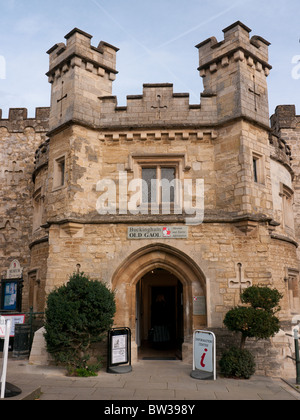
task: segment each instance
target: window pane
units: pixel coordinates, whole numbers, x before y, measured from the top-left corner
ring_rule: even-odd
[[[166,168],[161,168],[162,193],[162,202],[169,202],[173,203],[175,199],[175,182],[171,182],[175,180],[176,174],[176,168],[168,167]]]
[[[143,182],[142,199],[143,203],[151,203],[152,201],[151,199],[153,198],[153,202],[156,202],[156,189],[157,169],[155,168],[142,168],[142,179],[146,182],[146,186]],[[155,182],[150,183],[153,179]],[[147,189],[146,187],[147,184]]]
[[[65,161],[64,159],[62,160],[58,163],[58,168],[59,172],[60,182],[61,186],[63,186],[65,182]]]
[[[253,158],[253,166],[254,182],[258,183],[256,182],[258,182],[258,166],[257,168],[258,163],[257,159]]]

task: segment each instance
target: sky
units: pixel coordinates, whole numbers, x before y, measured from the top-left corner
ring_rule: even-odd
[[[223,40],[223,29],[239,20],[253,30],[250,36],[258,35],[271,42],[269,62],[274,67],[268,79],[270,110],[272,116],[277,105],[294,104],[300,115],[300,4],[299,0],[270,0],[266,2],[259,0],[150,0],[70,0],[0,0],[0,108],[3,112],[2,118],[7,118],[9,108],[28,108],[28,117],[34,117],[36,107],[50,106],[51,87],[45,75],[49,65],[49,57],[46,53],[54,44],[65,41],[64,36],[76,27],[92,35],[92,45],[97,46],[101,40],[105,41],[119,48],[117,59],[117,69],[119,73],[113,85],[113,95],[118,96],[118,106],[126,105],[126,95],[142,94],[144,83],[173,83],[175,93],[190,93],[190,104],[199,104],[203,85],[197,69],[199,64],[198,51],[194,46],[214,35],[218,41]]]

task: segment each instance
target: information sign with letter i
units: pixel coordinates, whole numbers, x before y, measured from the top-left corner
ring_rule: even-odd
[[[193,370],[190,375],[195,379],[204,380],[216,380],[216,338],[213,332],[198,330],[194,332],[193,341]]]

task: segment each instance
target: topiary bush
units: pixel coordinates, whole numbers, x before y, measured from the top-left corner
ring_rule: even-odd
[[[241,332],[242,336],[241,341],[241,350],[245,347],[246,338],[267,339],[274,335],[279,331],[280,327],[279,319],[274,315],[260,308],[244,307],[237,307],[227,313],[224,320],[224,323],[230,331]]]
[[[113,326],[113,320],[116,310],[114,293],[108,289],[105,284],[98,281],[92,281],[83,273],[71,275],[68,283],[49,294],[47,301],[47,307],[45,315],[45,338],[47,346],[47,350],[53,357],[56,363],[66,366],[69,374],[76,374],[82,376],[94,375],[96,370],[100,370],[100,365],[89,366],[90,355],[89,351],[92,344],[102,341],[107,332]]]
[[[243,379],[248,379],[255,373],[256,367],[254,357],[248,350],[244,350],[234,347],[231,348],[231,349],[224,353],[219,363],[222,374],[226,377],[231,377]]]
[[[234,348],[225,353],[220,361],[220,365],[222,372],[225,376],[248,377],[255,373],[255,365],[253,356],[245,348],[246,338],[267,339],[279,332],[280,328],[280,322],[275,314],[280,310],[279,303],[283,296],[275,289],[271,289],[267,287],[253,286],[245,290],[241,295],[241,302],[249,305],[247,306],[238,306],[227,312],[224,321],[225,326],[231,331],[237,332],[241,332],[241,340],[240,349]],[[251,371],[252,373],[248,376]]]
[[[277,289],[272,289],[268,287],[257,286],[253,286],[246,289],[241,295],[241,299],[243,303],[250,304],[254,308],[259,308],[271,313],[274,314],[280,310],[279,302],[283,297]]]
[[[279,319],[274,315],[280,310],[279,303],[280,300],[283,296],[275,289],[271,289],[267,287],[252,286],[244,291],[241,295],[241,301],[244,303],[250,304],[250,306],[238,306],[229,311],[224,318],[224,325],[231,331],[239,332],[242,334],[241,343],[241,349],[244,349],[246,338],[268,339],[278,333],[280,328],[280,324]]]

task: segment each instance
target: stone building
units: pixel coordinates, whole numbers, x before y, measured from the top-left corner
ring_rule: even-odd
[[[135,361],[155,334],[156,302],[163,299],[169,307],[164,322],[174,346],[173,352],[185,361],[190,359],[192,352],[192,334],[195,329],[207,329],[215,331],[222,347],[227,335],[222,323],[226,312],[239,303],[241,290],[252,285],[266,285],[277,288],[283,295],[280,316],[282,330],[272,341],[249,344],[257,348],[258,373],[288,376],[295,369],[287,357],[292,351],[291,340],[286,336],[298,322],[300,312],[298,243],[300,232],[299,142],[300,120],[292,106],[279,106],[270,121],[269,112],[267,78],[271,69],[268,58],[269,42],[259,36],[249,36],[251,30],[239,21],[224,30],[224,39],[219,42],[213,36],[196,46],[199,53],[199,70],[204,85],[199,104],[190,104],[188,93],[174,93],[172,84],[145,84],[141,95],[128,95],[126,106],[118,106],[117,98],[112,95],[112,84],[117,75],[116,60],[117,48],[105,42],[92,47],[90,35],[76,28],[66,36],[66,43],[55,44],[49,51],[50,67],[47,74],[51,87],[51,107],[37,109],[35,119],[28,119],[24,109],[10,109],[9,119],[0,119],[1,164],[0,215],[0,271],[5,272],[12,260],[19,259],[24,273],[23,308],[43,311],[47,294],[55,287],[64,284],[77,269],[96,279],[106,282],[116,293],[117,310],[115,321],[117,327],[129,327],[132,332],[132,350]]]

